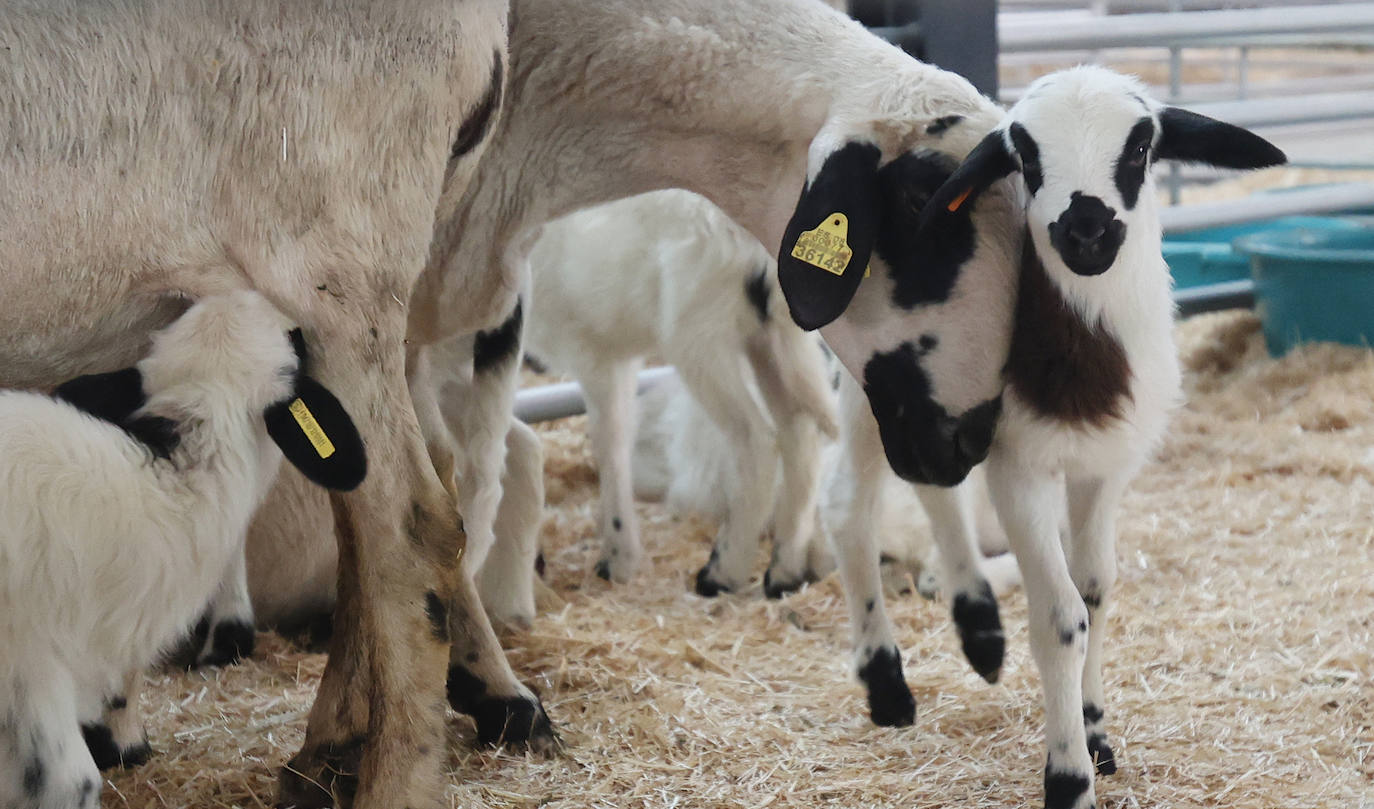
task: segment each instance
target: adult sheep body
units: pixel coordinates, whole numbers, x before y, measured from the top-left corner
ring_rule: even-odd
[[[499,103],[508,7],[499,0],[347,0],[337,3],[272,0],[3,0],[0,17],[0,269],[0,386],[48,387],[77,374],[126,366],[143,353],[148,333],[185,309],[184,301],[231,289],[256,288],[305,330],[323,382],[341,395],[368,445],[372,473],[356,491],[332,498],[345,564],[333,649],[296,770],[309,779],[342,769],[360,774],[355,800],[361,806],[431,806],[438,800],[443,726],[439,704],[451,637],[493,660],[502,656],[470,585],[455,569],[463,540],[451,503],[428,461],[404,377],[407,301],[429,254],[436,212],[463,190],[485,145]],[[451,626],[438,626],[424,606],[437,598]]]
[[[538,468],[504,452],[520,344],[519,291],[525,287],[527,254],[544,223],[571,210],[659,188],[683,187],[706,196],[765,245],[779,244],[790,226],[812,229],[834,212],[848,211],[854,261],[838,274],[819,269],[782,277],[783,294],[807,309],[807,320],[835,317],[825,336],[845,366],[880,394],[885,451],[908,478],[946,484],[957,482],[987,451],[1009,335],[1014,268],[998,283],[963,284],[957,276],[962,255],[915,256],[908,236],[917,224],[911,189],[928,185],[931,168],[957,162],[1002,114],[962,78],[920,63],[815,0],[761,0],[749,3],[518,0],[512,7],[511,58],[506,106],[471,187],[451,208],[442,209],[429,266],[417,285],[411,323],[412,391],[436,466],[476,478],[469,491],[495,486],[503,457],[509,467]],[[913,310],[948,301],[944,315],[926,323],[942,332],[938,347],[910,351]],[[985,251],[991,266],[1011,267],[1013,260],[992,261],[1001,248],[965,232],[957,239],[959,251]],[[306,501],[288,475],[265,508]],[[255,526],[249,548],[263,548],[281,518]],[[321,542],[292,527],[302,559]],[[455,656],[450,681],[466,681],[465,661]],[[465,510],[474,547],[481,521]],[[494,307],[511,314],[499,329],[489,315]],[[873,282],[858,286],[871,254]],[[1007,205],[1006,195],[989,194],[984,205]],[[486,336],[472,329],[485,318]],[[725,580],[708,566],[706,578]],[[538,508],[530,501],[513,512]]]

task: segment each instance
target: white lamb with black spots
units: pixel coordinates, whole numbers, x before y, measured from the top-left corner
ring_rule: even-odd
[[[1179,368],[1172,339],[1173,309],[1170,275],[1160,252],[1161,232],[1151,168],[1158,159],[1179,159],[1244,170],[1282,164],[1286,157],[1270,143],[1240,128],[1153,101],[1138,81],[1098,67],[1080,67],[1038,79],[925,205],[916,241],[934,256],[957,230],[1004,217],[973,203],[1012,174],[1025,196],[1024,212],[1015,217],[1026,234],[1014,268],[1020,279],[1005,378],[1004,408],[986,461],[990,492],[1022,571],[1028,598],[1031,646],[1044,686],[1048,749],[1044,788],[1047,809],[1082,809],[1095,805],[1094,773],[1112,774],[1118,765],[1105,733],[1101,667],[1107,608],[1115,578],[1115,520],[1121,495],[1162,438],[1171,411],[1181,399]],[[867,680],[874,714],[911,721],[889,709],[911,704],[893,646]],[[966,604],[970,626],[997,621],[994,600]],[[935,533],[956,545],[963,526]],[[996,676],[991,655],[984,660],[989,678]],[[997,632],[996,662],[1000,665],[1001,637]]]
[[[283,452],[314,481],[344,491],[358,486],[367,471],[361,440],[338,400],[305,373],[304,342],[284,316],[255,291],[206,298],[153,338],[152,352],[132,369],[76,379],[58,388],[56,397],[21,391],[0,392],[0,623],[0,798],[2,809],[83,809],[99,805],[99,763],[132,763],[148,753],[135,705],[123,701],[136,694],[139,671],[182,635],[241,546],[249,520],[276,476]]]

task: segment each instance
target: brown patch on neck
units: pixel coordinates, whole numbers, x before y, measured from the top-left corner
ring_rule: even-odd
[[[1122,404],[1130,399],[1129,382],[1130,370],[1124,349],[1116,336],[1100,324],[1090,325],[1064,300],[1062,293],[1044,269],[1028,232],[1024,239],[1019,291],[1011,349],[1007,367],[1008,385],[1042,417],[1069,423],[1101,427],[1122,416]]]

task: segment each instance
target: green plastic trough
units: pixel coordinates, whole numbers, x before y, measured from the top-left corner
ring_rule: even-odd
[[[1348,219],[1352,227],[1334,228],[1291,227],[1266,230],[1235,239],[1235,250],[1248,258],[1255,287],[1256,306],[1270,353],[1278,357],[1302,341],[1329,341],[1366,346],[1374,344],[1374,225]]]

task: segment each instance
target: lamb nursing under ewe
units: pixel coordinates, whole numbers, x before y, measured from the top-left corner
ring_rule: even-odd
[[[145,745],[128,682],[185,632],[231,559],[240,555],[248,521],[275,479],[283,452],[309,479],[338,490],[353,490],[363,479],[367,467],[361,439],[338,401],[307,374],[303,337],[259,294],[246,291],[205,299],[153,338],[153,350],[132,369],[71,380],[52,397],[30,392],[0,391],[0,637],[0,774],[0,807],[7,809],[83,809],[99,805],[98,757],[134,758]],[[124,714],[120,728],[99,727],[107,709]],[[87,742],[111,741],[115,750],[88,749]]]

